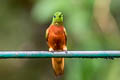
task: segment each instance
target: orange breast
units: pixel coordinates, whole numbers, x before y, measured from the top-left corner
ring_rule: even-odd
[[[63,46],[66,45],[66,41],[65,37],[66,37],[64,30],[64,26],[58,26],[60,27],[56,26],[50,26],[48,38],[48,43],[49,47],[51,47],[55,50],[63,50]]]

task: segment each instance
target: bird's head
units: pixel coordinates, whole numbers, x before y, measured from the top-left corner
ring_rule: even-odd
[[[53,17],[52,24],[59,24],[57,25],[63,24],[63,16],[62,12],[56,12]]]

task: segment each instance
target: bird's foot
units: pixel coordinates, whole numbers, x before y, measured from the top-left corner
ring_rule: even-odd
[[[69,52],[66,50],[63,51],[67,54]]]
[[[67,51],[67,47],[65,46],[64,45],[63,49],[66,54],[69,53]]]
[[[54,53],[54,52],[53,48],[49,48],[49,51],[53,53]]]

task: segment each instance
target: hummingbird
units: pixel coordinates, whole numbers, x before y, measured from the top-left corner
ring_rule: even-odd
[[[61,12],[55,12],[53,18],[52,17],[52,22],[48,28],[47,27],[46,34],[46,38],[49,49],[49,51],[53,52],[54,51],[67,51],[67,39],[66,30],[63,24],[63,13]],[[51,58],[52,62],[52,66],[56,76],[58,76],[64,74],[64,58]]]

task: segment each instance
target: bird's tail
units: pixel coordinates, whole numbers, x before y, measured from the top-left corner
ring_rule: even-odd
[[[57,76],[62,75],[64,72],[64,58],[52,58],[52,66],[56,75]]]

